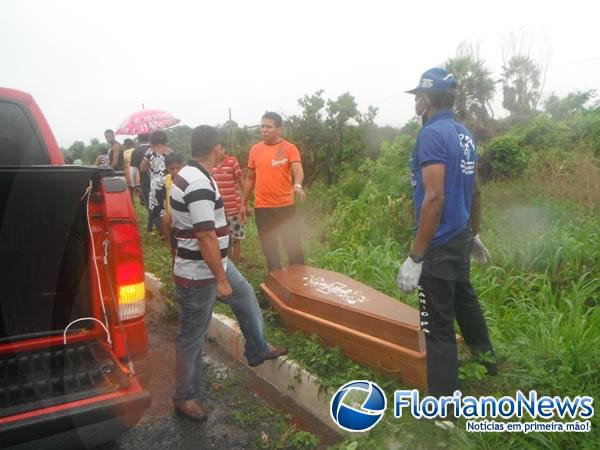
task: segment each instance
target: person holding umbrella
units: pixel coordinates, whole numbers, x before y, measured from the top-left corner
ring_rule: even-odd
[[[148,165],[145,166],[147,170],[141,171],[141,165],[147,151],[150,146],[149,140],[151,131],[160,130],[175,125],[181,121],[171,114],[163,110],[149,109],[143,109],[128,116],[119,126],[117,130],[117,134],[124,135],[138,135],[138,145],[132,154],[131,161],[131,172],[130,179],[137,180],[138,170],[139,172],[141,188],[141,200],[149,212],[151,186]],[[155,219],[153,223],[149,215],[147,230],[150,234],[155,224],[159,230],[160,218]]]
[[[166,173],[165,160],[164,156],[174,151],[166,145],[168,140],[165,132],[161,130],[157,130],[152,133],[150,137],[150,147],[145,154],[140,167],[141,173],[149,173],[150,177],[150,191],[148,199],[149,226],[153,223],[159,231],[161,239],[164,239],[164,233],[162,227],[162,218],[165,212],[165,204],[166,192],[165,179]]]

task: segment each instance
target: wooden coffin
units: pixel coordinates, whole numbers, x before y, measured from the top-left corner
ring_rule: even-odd
[[[397,376],[407,385],[427,389],[425,339],[420,327],[418,310],[348,277],[335,272],[305,266],[295,265],[271,272],[261,288],[274,309],[278,311],[284,324],[288,329],[318,335],[328,345],[342,347],[348,357],[387,373]]]

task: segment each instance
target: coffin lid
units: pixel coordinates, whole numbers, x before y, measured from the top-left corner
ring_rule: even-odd
[[[343,310],[350,311],[355,314],[367,315],[388,322],[401,323],[406,326],[419,329],[419,314],[418,310],[342,274],[322,269],[299,265],[295,265],[272,271],[269,275],[266,285],[273,289],[278,283],[287,290],[290,295],[307,298],[334,305]],[[309,313],[310,304],[297,301],[295,307]]]

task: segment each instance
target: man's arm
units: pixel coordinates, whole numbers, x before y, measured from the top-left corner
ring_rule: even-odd
[[[122,149],[121,145],[119,143],[115,143],[112,147],[112,157],[111,166],[113,169],[117,169],[118,163]]]
[[[305,200],[305,194],[302,185],[304,177],[303,167],[300,161],[292,162],[291,166],[293,178],[294,187],[294,191],[299,195],[301,200]]]
[[[237,189],[238,189],[240,194],[240,198],[243,199],[244,195],[244,184],[243,177],[239,176],[241,177],[236,178],[235,182],[236,184]]]
[[[144,156],[140,164],[140,169],[141,173],[147,173],[149,166],[149,160]]]
[[[204,260],[214,275],[217,282],[217,297],[224,298],[228,297],[232,294],[232,290],[229,284],[222,264],[222,260],[217,236],[215,230],[209,230],[195,231],[195,235],[198,240],[200,251]]]
[[[243,187],[241,197],[241,217],[242,221],[245,220],[248,214],[249,206],[249,198],[255,187],[256,178],[256,174],[255,169],[248,168],[246,176],[243,183]]]
[[[240,199],[243,199],[244,195],[243,196],[244,190],[244,177],[238,161],[237,158],[233,157],[233,167],[234,179],[236,187],[240,195]]]
[[[165,213],[161,220],[163,229],[163,234],[165,238],[166,243],[172,255],[174,256],[174,250],[172,246],[171,239],[171,225],[172,223],[171,218],[171,214],[166,212]]]
[[[425,194],[420,212],[420,216],[417,234],[413,248],[411,253],[422,257],[425,253],[431,242],[439,225],[445,200],[444,194],[445,168],[444,164],[435,163],[425,166],[421,170]]]
[[[476,170],[473,186],[472,202],[470,216],[470,225],[473,235],[478,235],[480,230],[482,209],[481,206],[481,198],[480,185],[478,173]]]
[[[304,177],[303,166],[302,168],[302,163],[298,161],[294,162],[292,162],[291,166],[294,183],[294,185],[299,184],[297,185],[302,185]]]

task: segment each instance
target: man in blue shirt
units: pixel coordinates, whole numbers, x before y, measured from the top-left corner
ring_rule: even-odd
[[[445,69],[435,68],[423,73],[418,87],[408,92],[415,95],[415,111],[421,118],[423,126],[418,136],[410,164],[415,212],[415,241],[409,256],[400,268],[397,280],[399,288],[407,293],[418,287],[420,308],[420,324],[426,338],[428,385],[430,394],[436,396],[451,395],[458,387],[458,358],[453,324],[455,317],[465,340],[475,356],[493,352],[486,324],[475,292],[470,282],[470,256],[482,263],[487,261],[489,254],[478,236],[481,214],[479,184],[476,169],[476,148],[470,132],[453,118],[452,109],[456,95],[456,81]],[[491,375],[497,373],[496,365],[483,357],[482,361]]]

